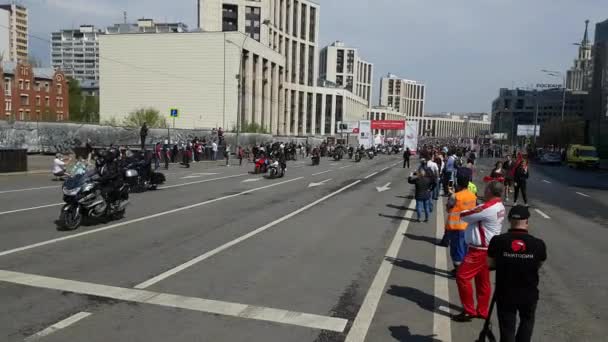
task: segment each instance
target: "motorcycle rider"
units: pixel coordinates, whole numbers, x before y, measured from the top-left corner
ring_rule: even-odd
[[[281,175],[283,175],[285,174],[286,166],[286,162],[285,147],[282,143],[278,152],[278,159],[279,165],[281,169]]]
[[[99,179],[102,195],[108,204],[109,203],[115,201],[119,198],[119,190],[123,184],[123,179],[121,170],[118,162],[116,159],[117,151],[111,150],[102,154],[100,160],[98,158],[97,170],[99,175]]]

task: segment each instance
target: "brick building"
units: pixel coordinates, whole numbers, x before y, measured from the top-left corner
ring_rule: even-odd
[[[49,68],[34,68],[26,63],[3,62],[0,66],[0,73],[4,76],[0,80],[0,87],[5,91],[0,91],[0,104],[4,103],[4,110],[2,119],[11,119],[19,121],[69,121],[69,106],[68,83],[62,71]]]

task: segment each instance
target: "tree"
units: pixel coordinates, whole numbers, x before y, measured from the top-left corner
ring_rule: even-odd
[[[83,116],[84,122],[95,123],[99,123],[99,97],[90,95],[84,97],[84,101],[82,109]]]
[[[148,127],[153,128],[167,128],[167,122],[165,118],[161,116],[159,111],[153,108],[141,108],[132,112],[123,120],[123,124],[128,127],[141,127],[143,123],[147,123]]]
[[[584,141],[584,136],[585,122],[580,118],[565,118],[562,122],[561,118],[553,118],[541,125],[541,130],[539,140],[540,145],[547,145],[566,146],[572,144],[582,144]]]
[[[69,104],[69,113],[71,121],[80,122],[85,122],[85,117],[82,110],[83,100],[81,88],[78,80],[72,78],[68,78]]]

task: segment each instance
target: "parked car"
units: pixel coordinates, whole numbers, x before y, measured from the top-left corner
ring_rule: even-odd
[[[561,154],[558,152],[546,152],[541,155],[540,159],[540,163],[545,164],[561,164]]]

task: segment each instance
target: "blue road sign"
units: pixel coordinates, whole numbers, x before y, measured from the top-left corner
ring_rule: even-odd
[[[170,117],[175,118],[179,117],[179,110],[175,108],[171,108],[173,109],[170,109]]]

